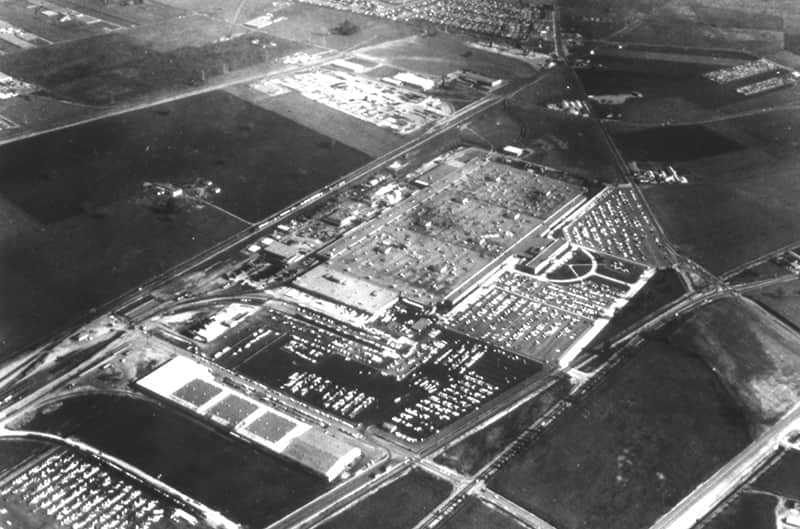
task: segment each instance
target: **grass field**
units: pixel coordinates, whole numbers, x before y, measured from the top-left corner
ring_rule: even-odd
[[[649,186],[644,189],[644,194],[669,238],[678,250],[708,268],[712,273],[721,274],[798,240],[798,228],[800,224],[800,211],[796,206],[800,193],[800,182],[796,177],[796,165],[791,161],[772,162],[768,168],[753,168],[738,176],[718,170],[716,182],[673,186]],[[706,174],[713,174],[709,167]]]
[[[419,31],[412,26],[388,20],[322,7],[298,3],[289,3],[286,7],[274,11],[275,16],[286,17],[286,19],[264,28],[264,32],[280,38],[324,48],[341,50],[370,45],[415,35]],[[360,28],[353,35],[335,35],[331,30],[347,19]]]
[[[705,17],[706,21],[678,20],[669,16],[653,17],[645,23],[624,35],[621,39],[627,42],[674,45],[701,48],[722,48],[744,50],[761,55],[784,49],[784,36],[781,28],[776,27],[777,17],[766,18],[767,27],[745,27],[750,16],[741,12],[739,17],[745,21],[745,25],[738,24],[727,26],[723,22],[731,22],[733,17]]]
[[[140,25],[153,24],[163,20],[179,17],[186,14],[186,10],[170,6],[169,2],[153,1],[145,1],[140,3],[117,0],[56,0],[57,3],[99,18],[130,25]]]
[[[91,309],[120,295],[129,289],[244,228],[243,224],[215,210],[192,210],[169,216],[158,215],[132,200],[124,200],[105,205],[101,217],[84,214],[38,229],[32,229],[0,241],[0,289],[4,293],[0,302],[0,358],[4,359],[32,341],[42,341],[63,327],[85,318]]]
[[[792,281],[771,286],[748,293],[748,297],[752,298],[788,324],[800,330],[800,280],[794,280]]]
[[[762,474],[752,483],[752,487],[759,490],[767,491],[784,496],[788,498],[796,498],[800,497],[800,483],[796,478],[800,469],[800,451],[794,450],[789,450],[782,453],[774,464]]]
[[[647,186],[644,192],[671,241],[681,252],[697,261],[714,273],[721,274],[798,240],[800,187],[797,175],[800,141],[792,131],[800,124],[800,110],[786,110],[727,120],[713,125],[648,129],[637,132],[617,133],[615,137],[627,158],[633,160],[661,160],[673,165],[689,178],[689,185],[673,186]]]
[[[411,529],[436,506],[446,499],[452,488],[449,484],[418,469],[413,469],[411,472],[388,484],[318,527],[320,529]]]
[[[800,482],[796,479],[797,473],[800,469],[800,452],[793,450],[783,450],[767,464],[767,468],[754,479],[752,479],[737,490],[732,497],[705,519],[703,526],[712,529],[771,529],[780,525],[776,519],[776,509],[780,498],[795,499],[800,497]]]
[[[556,420],[542,435],[508,461],[487,483],[491,488],[561,528],[610,527],[617,529],[639,529],[650,524],[749,442],[746,421],[712,371],[698,357],[650,339],[635,348],[630,359],[613,370],[604,382]]]
[[[48,445],[39,441],[34,441],[23,439],[2,439],[0,442],[0,475],[2,475],[7,471],[12,469],[27,459],[37,454],[44,452],[48,447]]]
[[[533,78],[542,66],[534,66],[522,60],[470,47],[452,35],[440,32],[432,36],[415,36],[364,48],[359,53],[401,68],[433,76],[441,76],[459,69],[467,69],[507,81]]]
[[[778,501],[773,495],[754,493],[747,491],[742,491],[738,496],[734,498],[726,508],[709,519],[703,526],[709,529],[772,529],[776,527],[777,523],[775,511]]]
[[[515,100],[508,105],[507,113],[521,125],[521,144],[534,150],[533,160],[539,163],[574,173],[589,182],[602,182],[611,183],[620,181],[622,177],[598,124],[588,119],[579,118],[533,106],[523,106]]]
[[[253,42],[254,35],[245,35],[222,41],[218,40],[230,33],[230,26],[197,15],[170,20],[122,33],[112,33],[25,51],[0,57],[0,71],[40,86],[56,98],[92,105],[113,105],[124,101],[139,100],[146,96],[164,95],[202,85],[210,80],[238,70],[257,67],[267,71],[274,60],[301,47],[295,43],[277,40],[275,47]]]
[[[562,12],[572,15],[570,22],[581,33],[594,37],[615,38],[627,42],[648,43],[662,45],[729,49],[762,52],[789,46],[789,38],[784,41],[782,29],[787,31],[787,38],[796,35],[800,9],[794,0],[775,0],[768,2],[754,2],[747,0],[704,0],[688,3],[677,0],[656,1],[648,0],[568,0],[562,7]],[[606,25],[593,23],[589,17],[600,18]]]
[[[187,184],[198,178],[213,180],[223,191],[213,201],[253,222],[267,216],[369,160],[368,156],[226,93],[215,92],[74,127],[0,147],[0,194],[14,207],[4,208],[0,233],[0,351],[5,356],[35,338],[42,340],[67,323],[82,318],[88,310],[119,295],[138,284],[245,228],[247,224],[213,208],[186,208],[170,214],[153,211],[143,199],[144,181]]]
[[[774,262],[773,258],[750,267],[736,274],[729,279],[730,284],[744,284],[754,282],[760,280],[779,277],[787,274],[786,268]]]
[[[669,341],[677,347],[693,351],[718,372],[722,380],[739,401],[756,429],[769,425],[785,413],[800,397],[800,380],[796,377],[800,366],[800,337],[759,308],[755,303],[740,299],[726,298],[702,307],[683,320],[674,324],[669,333]]]

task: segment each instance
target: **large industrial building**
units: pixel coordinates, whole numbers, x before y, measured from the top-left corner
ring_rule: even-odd
[[[362,457],[361,449],[325,433],[322,429],[306,423],[263,403],[253,399],[217,380],[209,368],[183,356],[176,356],[136,382],[139,387],[225,427],[234,434],[294,461],[333,482]]]

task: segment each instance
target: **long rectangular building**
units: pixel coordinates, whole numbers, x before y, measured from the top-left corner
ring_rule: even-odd
[[[176,356],[136,382],[138,386],[229,429],[234,433],[278,454],[288,458],[333,481],[362,457],[360,448],[325,433],[322,429],[303,422],[266,404],[249,397],[218,380],[208,367],[183,356]]]

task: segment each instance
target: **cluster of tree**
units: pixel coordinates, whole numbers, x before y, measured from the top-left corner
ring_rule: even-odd
[[[352,22],[348,19],[346,19],[337,25],[332,28],[331,31],[334,34],[346,36],[353,35],[359,31],[359,26]]]

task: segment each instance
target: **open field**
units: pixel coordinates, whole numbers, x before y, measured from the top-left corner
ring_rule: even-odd
[[[416,35],[406,38],[369,47],[359,50],[360,54],[406,69],[433,76],[441,76],[459,69],[472,70],[488,76],[509,81],[533,78],[542,65],[534,65],[519,59],[471,47],[448,33],[438,33],[431,36]]]
[[[143,181],[162,182],[178,185],[190,184],[196,179],[210,179],[223,190],[214,202],[249,220],[257,221],[368,161],[367,156],[270,112],[261,110],[226,93],[214,92],[99,121],[6,145],[0,163],[0,191],[39,221],[48,224],[61,221],[89,210],[95,211],[112,202],[141,195]]]
[[[33,341],[40,342],[62,328],[82,320],[91,309],[118,296],[155,275],[162,272],[244,228],[244,224],[215,210],[188,210],[177,214],[161,215],[132,200],[123,200],[107,204],[94,213],[86,212],[47,226],[34,225],[16,236],[5,238],[0,243],[0,289],[4,293],[0,302],[0,355],[5,359]]]
[[[516,99],[526,106],[544,106],[548,103],[557,102],[564,99],[579,99],[585,96],[579,78],[573,70],[560,64],[541,72],[534,85],[519,92]]]
[[[613,370],[601,384],[566,411],[540,436],[518,451],[487,483],[491,488],[561,528],[612,527],[619,529],[637,529],[648,525],[746,445],[749,440],[745,419],[711,370],[696,356],[652,340],[643,343],[630,352],[631,357]]]
[[[788,450],[780,454],[780,455],[775,463],[752,483],[752,487],[756,489],[772,492],[790,498],[800,498],[800,482],[797,481],[796,477],[800,471],[800,451],[794,450]]]
[[[92,394],[67,399],[41,410],[23,428],[74,437],[133,465],[237,521],[249,526],[264,527],[324,492],[328,486],[325,480],[273,454],[258,449],[246,442],[218,432],[170,407],[165,407],[145,399],[98,394]]]
[[[0,303],[0,335],[4,355],[37,337],[41,339],[91,309],[246,227],[242,221],[208,206],[198,209],[192,205],[170,212],[157,210],[144,199],[144,181],[186,185],[197,179],[212,179],[223,191],[212,200],[250,220],[259,220],[364,163],[368,156],[225,93],[208,94],[122,115],[3,146],[0,152],[0,194],[13,206],[2,210],[9,215],[0,235],[0,287],[4,294]]]
[[[673,186],[651,186],[644,189],[645,195],[670,240],[680,252],[690,257],[718,275],[796,241],[800,217],[796,206],[800,191],[800,185],[796,178],[796,165],[789,161],[774,164],[753,177],[736,181],[731,179],[717,183]]]
[[[411,472],[388,484],[318,527],[320,529],[370,529],[379,527],[383,529],[411,529],[430,511],[447,497],[452,487],[448,483],[414,468]]]
[[[761,289],[748,293],[748,297],[752,298],[766,308],[775,315],[795,328],[800,329],[800,280],[795,280],[787,283],[782,283]]]
[[[800,366],[800,338],[792,331],[771,317],[754,303],[742,299],[726,298],[701,307],[679,323],[674,324],[669,332],[669,341],[677,347],[695,352],[717,371],[723,381],[747,413],[753,427],[757,429],[769,425],[785,413],[800,397],[800,382],[796,375]]]
[[[417,28],[401,23],[312,5],[297,3],[288,3],[286,7],[273,11],[274,16],[287,19],[267,26],[263,31],[270,35],[280,38],[324,48],[341,50],[364,46],[411,36],[418,32]],[[331,30],[346,20],[348,20],[360,28],[353,35],[338,35]]]
[[[769,2],[754,2],[747,0],[704,0],[688,3],[676,0],[654,2],[650,0],[626,0],[622,1],[604,0],[568,0],[562,7],[562,12],[569,17],[567,21],[572,28],[592,38],[613,38],[621,41],[662,45],[741,50],[760,52],[792,47],[793,36],[797,34],[800,21],[800,10],[793,0],[777,0]]]
[[[27,459],[44,451],[48,448],[47,444],[38,441],[34,441],[23,439],[2,439],[0,442],[0,474],[12,469]]]
[[[55,2],[66,7],[70,7],[74,9],[102,19],[107,19],[113,22],[134,26],[141,25],[153,24],[166,19],[175,18],[186,14],[186,10],[170,6],[169,2],[153,1],[146,1],[139,3],[120,0],[55,0]]]
[[[529,147],[535,152],[532,156],[533,161],[558,169],[572,172],[590,182],[604,182],[611,183],[620,181],[621,177],[610,151],[607,146],[597,123],[587,119],[574,117],[563,113],[518,103],[519,99],[514,99],[509,102],[507,113],[521,126],[519,143],[525,147]]]
[[[59,42],[87,37],[121,29],[123,26],[102,18],[95,22],[90,24],[83,19],[74,18],[75,13],[68,13],[66,9],[53,16],[47,16],[39,10],[31,8],[36,4],[27,0],[10,0],[0,4],[0,20],[50,43]],[[9,52],[24,50],[25,46],[8,48]],[[70,20],[61,21],[64,15],[70,16]],[[69,7],[68,3],[64,2],[63,7]],[[40,41],[39,45],[47,45]],[[50,12],[57,12],[52,8]],[[52,4],[56,7],[60,4]]]
[[[766,279],[778,278],[787,274],[786,267],[780,265],[773,259],[768,259],[744,270],[732,276],[728,281],[732,284],[744,284]]]
[[[0,71],[39,86],[55,97],[90,105],[112,105],[124,101],[138,100],[146,96],[163,95],[179,90],[202,85],[210,79],[248,68],[260,68],[266,71],[275,60],[300,48],[298,44],[277,39],[274,46],[267,45],[264,35],[243,35],[226,40],[218,40],[230,33],[230,26],[201,17],[184,17],[121,33],[117,32],[25,51],[0,57]],[[265,40],[252,40],[255,36]]]
[[[703,527],[709,529],[772,529],[776,527],[776,521],[775,510],[778,504],[778,499],[771,495],[742,491],[724,509],[706,521]]]
[[[678,20],[668,16],[651,18],[622,37],[621,41],[661,45],[675,45],[700,48],[723,48],[743,50],[758,54],[766,54],[784,49],[784,36],[782,27],[778,27],[779,20],[774,17],[765,18],[766,27],[744,27],[740,24],[722,25],[726,22],[732,22],[734,17],[715,16],[707,11],[703,14],[711,14],[704,20]],[[743,13],[739,15],[746,26],[749,15]]]
[[[745,146],[713,129],[702,125],[690,125],[647,129],[638,132],[624,133],[615,135],[614,139],[625,157],[630,160],[662,161],[671,163],[694,160],[700,158],[725,155],[746,149]]]
[[[694,259],[714,273],[720,274],[798,240],[800,185],[796,177],[798,140],[792,129],[800,122],[800,112],[792,110],[733,119],[711,125],[652,129],[616,134],[616,138],[628,160],[660,160],[674,165],[679,173],[687,175],[690,184],[677,186],[648,186],[643,191],[671,242],[683,253]]]

